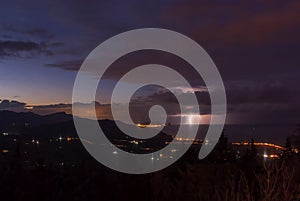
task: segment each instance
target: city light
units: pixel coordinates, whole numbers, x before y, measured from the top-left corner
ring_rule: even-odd
[[[137,127],[142,128],[156,128],[166,126],[165,124],[142,124],[138,123],[140,124],[136,124]]]
[[[2,149],[2,153],[8,153],[9,151],[10,150],[4,149]]]
[[[278,149],[285,150],[286,148],[282,146],[270,143],[260,142],[254,142],[253,145],[258,146],[265,146],[272,147]],[[251,144],[251,142],[233,142],[232,145],[245,146],[250,146]]]

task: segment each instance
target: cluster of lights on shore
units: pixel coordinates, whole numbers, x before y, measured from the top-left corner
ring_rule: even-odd
[[[283,151],[287,149],[283,146],[277,145],[272,143],[260,142],[254,142],[253,144],[258,147],[268,147]],[[182,143],[190,143],[199,145],[203,142],[200,140],[188,138],[174,138],[174,142],[179,144]],[[57,138],[51,138],[50,137],[49,142],[57,141],[58,142],[65,140],[68,142],[73,141],[73,140],[77,141],[80,139],[77,137],[61,137],[61,136]],[[250,146],[252,142],[233,142],[232,145],[241,146]],[[265,158],[269,158],[274,159],[279,158],[279,155],[275,154],[271,154],[269,155],[265,153],[262,156]],[[138,145],[142,143],[144,141],[142,141],[133,140],[129,142],[132,144]],[[31,142],[38,145],[40,144],[40,141],[36,139],[32,139]],[[163,125],[146,125],[146,127],[158,127]],[[296,153],[300,153],[298,149],[295,148],[291,150]],[[9,151],[10,150],[4,149],[2,149],[2,153],[8,153]],[[9,134],[10,133],[4,132],[3,131],[3,136],[8,136]],[[172,148],[171,152],[174,153],[178,150]],[[117,155],[119,153],[115,150],[114,149],[113,154]],[[140,126],[144,128],[145,125],[140,124],[136,126]],[[165,158],[161,153],[160,158]],[[209,142],[208,141],[204,142],[204,143],[208,144]],[[14,139],[12,140],[15,142],[18,140]],[[154,160],[153,156],[150,160]],[[166,142],[167,145],[170,142]],[[168,157],[172,158],[172,155]],[[159,160],[159,158],[156,159]]]
[[[263,147],[269,147],[274,148],[278,150],[282,150],[282,151],[286,150],[286,147],[285,147],[278,145],[270,143],[258,142],[254,142],[253,145],[258,147],[262,146]],[[262,156],[265,158],[278,159],[279,157],[279,155],[277,154],[270,154],[268,155],[265,151],[264,154]],[[249,146],[253,143],[247,142],[233,142],[232,145],[243,146]],[[299,150],[295,148],[291,150],[294,152],[297,153],[299,152]]]

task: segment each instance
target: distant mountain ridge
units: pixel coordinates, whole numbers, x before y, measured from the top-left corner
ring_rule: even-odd
[[[25,138],[31,139],[33,137],[43,138],[44,137],[48,138],[51,137],[78,137],[76,129],[74,125],[73,116],[69,114],[63,112],[46,115],[40,115],[30,112],[23,112],[19,113],[10,111],[0,111],[0,134],[4,133],[8,133],[14,135],[19,135]],[[116,142],[125,141],[130,142],[136,139],[126,135],[116,126],[115,121],[109,120],[98,120],[99,125],[107,137],[112,141]],[[161,147],[165,146],[165,142],[169,142],[172,141],[172,136],[161,132],[151,139],[145,140],[144,145],[148,145],[150,144],[156,147]],[[134,125],[130,125],[124,124],[123,126],[129,127],[134,132],[135,129],[141,129]],[[86,119],[82,119],[85,123],[90,124],[93,120]]]
[[[31,112],[20,112],[20,113],[4,110],[6,111],[0,111],[0,128],[3,128],[8,127],[12,125],[17,126],[37,126],[53,124],[64,122],[72,120],[72,115],[68,114],[64,112],[55,113],[47,115],[39,115],[35,113]]]

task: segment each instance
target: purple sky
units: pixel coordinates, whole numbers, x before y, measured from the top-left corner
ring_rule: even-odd
[[[70,112],[70,106],[73,84],[77,71],[86,55],[103,41],[121,32],[137,28],[156,27],[170,29],[185,34],[199,43],[210,55],[218,67],[223,78],[227,92],[228,104],[228,123],[273,124],[283,123],[293,125],[300,122],[299,90],[300,64],[300,2],[296,0],[276,0],[256,1],[250,0],[242,1],[236,0],[178,1],[174,0],[166,1],[90,1],[27,1],[1,2],[0,13],[0,100],[0,110],[28,111],[23,107],[34,105],[33,111],[41,114],[62,111]],[[160,62],[186,69],[185,65],[179,65],[180,61],[176,62],[170,55],[140,53],[140,56],[129,56],[115,65],[120,68],[113,68],[108,76],[101,82],[102,86],[107,92],[99,95],[97,101],[103,104],[108,102],[109,89],[113,86],[120,73],[131,65],[135,65],[155,59]],[[157,98],[159,103],[169,102],[168,95],[163,92],[152,90],[146,94],[151,98]],[[209,113],[209,101],[205,92],[199,92],[200,106],[204,107],[205,113]],[[106,118],[106,108],[110,105],[99,105],[99,110]],[[203,87],[190,72],[191,82],[195,81],[195,87]],[[182,95],[188,95],[187,91],[181,90]]]

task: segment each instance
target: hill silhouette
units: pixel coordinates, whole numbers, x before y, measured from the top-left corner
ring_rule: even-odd
[[[76,129],[73,120],[73,116],[69,114],[63,112],[46,115],[40,115],[30,112],[23,112],[19,113],[10,111],[0,111],[0,133],[7,133],[10,135],[16,135],[20,136],[25,139],[38,138],[45,138],[68,137],[78,137]],[[127,145],[131,142],[138,139],[129,136],[125,134],[119,129],[114,121],[105,119],[107,120],[98,120],[98,123],[108,139],[115,144],[120,144],[120,142]],[[157,148],[161,148],[165,146],[167,141],[168,142],[172,141],[172,137],[169,135],[161,132],[151,139],[143,140],[143,145],[149,147]],[[142,129],[132,125],[123,124],[127,127],[131,127],[129,128],[134,132],[135,129]],[[96,120],[84,119],[83,120],[89,123]]]

